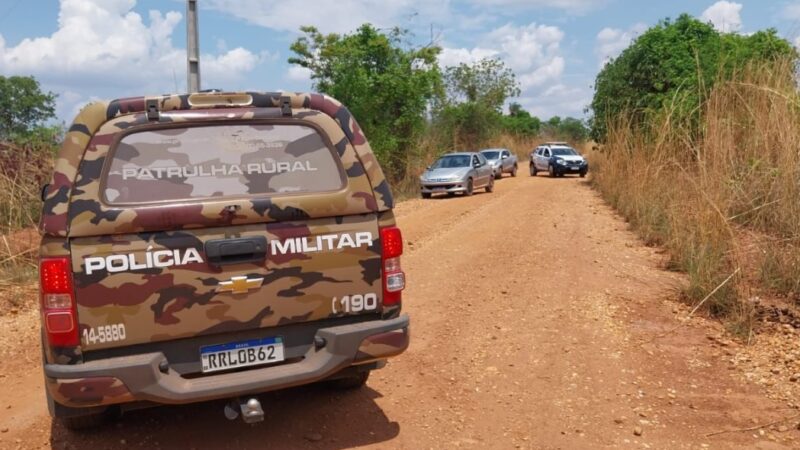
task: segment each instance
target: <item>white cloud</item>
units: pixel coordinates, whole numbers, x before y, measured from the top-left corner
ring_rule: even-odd
[[[519,26],[507,24],[497,28],[478,38],[478,45],[471,49],[444,47],[439,59],[440,66],[448,66],[460,63],[472,63],[487,57],[495,57],[501,60],[514,71],[521,88],[522,94],[518,101],[531,112],[545,118],[555,115],[565,115],[580,116],[591,98],[588,87],[585,89],[566,86],[563,82],[567,62],[561,51],[561,44],[565,35],[561,29],[555,26],[533,23],[527,25]]]
[[[741,28],[742,23],[740,14],[743,6],[743,4],[722,0],[715,3],[706,9],[701,15],[701,21],[709,22],[718,30],[722,32],[738,32]]]
[[[305,67],[293,65],[288,68],[285,78],[291,81],[303,83],[307,83],[310,88],[311,81],[311,77],[312,71]]]
[[[49,36],[26,38],[14,46],[8,46],[0,35],[0,73],[34,75],[48,89],[69,93],[58,100],[58,110],[66,115],[93,95],[107,95],[113,97],[158,93],[184,89],[185,50],[173,47],[172,37],[182,18],[181,12],[173,11],[166,12],[150,11],[146,20],[133,10],[137,0],[61,0],[57,30]],[[240,81],[246,73],[253,70],[262,57],[240,47],[216,54],[204,54],[201,59],[201,73],[204,85],[232,88],[226,84]]]
[[[473,63],[483,58],[495,57],[504,61],[506,65],[514,71],[523,90],[555,81],[562,75],[565,65],[565,61],[560,52],[560,44],[565,34],[558,27],[533,23],[525,26],[518,26],[507,24],[493,30],[484,36],[479,46],[470,49],[444,47],[438,62],[443,66],[454,65],[458,63]]]
[[[637,23],[627,30],[606,27],[599,32],[596,38],[597,42],[596,44],[595,53],[598,57],[599,68],[602,68],[609,60],[618,56],[623,50],[629,46],[632,41],[647,29],[646,25],[641,23]]]
[[[505,55],[506,61],[513,70],[523,72],[538,66],[544,61],[553,61],[559,53],[559,45],[565,34],[557,27],[532,23],[526,26],[518,27],[508,24],[494,30],[488,36],[489,41],[495,43]]]
[[[585,107],[591,102],[592,96],[592,91],[587,87],[583,88],[581,87],[569,86],[560,83],[551,86],[533,95],[523,95],[518,100],[521,105],[532,114],[544,120],[557,115],[562,117],[569,116],[580,118]]]
[[[471,3],[476,5],[496,7],[498,6],[520,10],[524,9],[537,11],[546,8],[558,9],[575,14],[584,14],[589,11],[597,9],[605,5],[608,2],[604,0],[471,0]]]
[[[314,25],[323,33],[344,33],[351,32],[364,23],[371,23],[377,27],[391,27],[404,24],[416,17],[425,18],[427,27],[429,20],[451,19],[448,2],[433,2],[422,0],[401,0],[393,1],[371,0],[311,0],[303,1],[300,7],[297,2],[278,0],[204,0],[201,5],[217,11],[229,14],[250,23],[275,30],[298,32],[300,27],[306,25]]]
[[[498,54],[497,50],[481,48],[477,47],[472,49],[460,48],[450,48],[444,47],[439,56],[439,64],[444,67],[451,66],[456,66],[462,63],[467,64],[472,64],[486,58],[494,57]]]
[[[558,81],[563,73],[565,66],[565,62],[564,58],[560,56],[556,56],[546,64],[541,65],[532,71],[527,73],[522,73],[519,77],[520,86],[523,91],[529,88],[544,86],[545,84]]]

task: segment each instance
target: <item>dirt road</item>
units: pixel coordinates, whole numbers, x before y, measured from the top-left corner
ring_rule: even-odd
[[[696,318],[675,330],[687,309],[671,300],[682,282],[681,276],[660,270],[663,257],[654,249],[644,248],[582,180],[520,177],[498,181],[495,193],[462,198],[407,201],[396,209],[407,243],[403,262],[409,282],[403,305],[412,318],[412,345],[409,351],[372,376],[366,389],[338,394],[316,386],[265,395],[266,422],[252,426],[223,419],[221,402],[193,406],[161,408],[129,413],[123,422],[95,432],[74,435],[51,423],[46,413],[38,362],[35,311],[2,318],[3,364],[0,383],[0,448],[212,448],[216,449],[283,448],[333,449],[359,447],[420,449],[433,448],[799,448],[797,419],[759,430],[706,435],[727,430],[750,428],[796,414],[787,405],[767,400],[759,388],[738,381],[742,378],[724,363],[726,348],[710,345],[707,337],[721,334],[717,325]]]

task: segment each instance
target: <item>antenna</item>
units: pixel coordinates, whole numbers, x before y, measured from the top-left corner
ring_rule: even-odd
[[[198,28],[197,5],[197,0],[187,0],[187,12],[186,16],[187,24],[187,88],[189,93],[198,92],[200,89],[199,45]]]

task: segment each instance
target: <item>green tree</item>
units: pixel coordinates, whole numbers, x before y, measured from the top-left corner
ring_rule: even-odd
[[[290,48],[296,56],[289,58],[288,62],[310,69],[315,89],[336,98],[346,105],[357,119],[367,135],[375,153],[384,167],[395,180],[405,176],[408,153],[426,124],[426,113],[430,102],[442,88],[442,76],[436,63],[440,47],[408,48],[402,44],[407,32],[396,28],[385,33],[366,23],[352,34],[322,34],[314,27],[302,27],[303,35],[292,43]]]
[[[558,128],[558,135],[566,138],[572,142],[581,142],[586,140],[589,134],[589,131],[582,120],[571,117],[566,117],[560,121]]]
[[[16,141],[34,138],[46,133],[47,129],[43,129],[44,122],[55,117],[55,94],[48,92],[42,92],[38,82],[33,77],[19,76],[4,77],[0,75],[0,140],[9,141]]]
[[[641,35],[615,59],[606,64],[596,78],[595,92],[591,105],[593,113],[591,136],[597,141],[604,142],[607,123],[623,114],[633,114],[635,120],[640,121],[648,114],[660,110],[665,104],[674,104],[676,109],[674,119],[686,119],[697,113],[708,92],[717,80],[752,62],[773,60],[787,57],[797,59],[797,53],[789,42],[777,36],[776,30],[770,29],[747,36],[733,33],[719,33],[710,25],[684,14],[674,21],[665,19]]]
[[[498,59],[487,58],[470,65],[464,63],[445,68],[443,96],[439,98],[435,112],[438,123],[451,133],[454,142],[459,141],[475,145],[486,140],[500,129],[503,119],[501,110],[508,98],[518,96],[520,92],[514,73]]]
[[[564,139],[573,142],[581,142],[586,140],[590,134],[585,122],[579,119],[571,117],[562,118],[559,116],[553,116],[543,124],[543,132],[551,137],[555,139]]]
[[[528,111],[524,110],[519,103],[513,102],[509,105],[509,114],[502,117],[502,126],[505,131],[515,134],[525,136],[535,136],[539,134],[541,127],[541,120],[537,117],[531,115]]]

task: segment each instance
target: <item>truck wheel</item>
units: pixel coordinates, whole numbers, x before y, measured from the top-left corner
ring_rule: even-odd
[[[511,174],[512,177],[516,177],[517,175],[517,165],[515,164],[512,169]]]
[[[87,414],[80,408],[73,408],[61,405],[53,400],[49,392],[45,388],[46,399],[49,411],[54,420],[60,423],[66,428],[73,431],[86,430],[99,427],[114,419],[119,418],[120,414],[119,409],[115,407],[99,408],[91,408],[92,412]]]
[[[555,169],[553,165],[550,165],[548,170],[550,178],[551,177],[556,177],[556,174]]]
[[[537,176],[538,172],[534,164],[531,163],[529,166],[530,172],[530,176],[534,176],[533,177]]]
[[[431,193],[427,193],[423,192],[421,195],[423,199],[430,199],[432,195]]]
[[[583,178],[586,176],[587,172],[585,171],[581,171],[579,174],[580,177]]]
[[[472,178],[469,178],[467,182],[467,187],[465,193],[466,196],[472,196],[474,192],[474,189],[473,182]]]
[[[500,170],[496,171],[494,175],[494,179],[498,179],[498,180],[502,178],[502,175],[503,173],[501,168]]]
[[[494,183],[494,179],[490,179],[489,184],[488,183],[484,190],[488,193],[492,193],[493,191]]]
[[[331,380],[328,382],[328,386],[334,389],[343,390],[350,390],[359,388],[363,387],[366,383],[369,377],[371,371],[365,371],[352,376]]]
[[[109,414],[100,413],[82,416],[68,417],[62,417],[55,419],[58,421],[67,429],[73,431],[85,430],[97,428],[109,421]]]

